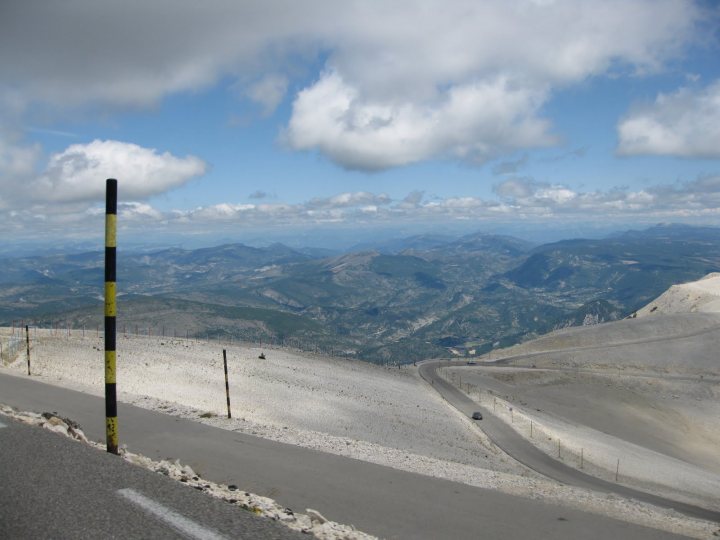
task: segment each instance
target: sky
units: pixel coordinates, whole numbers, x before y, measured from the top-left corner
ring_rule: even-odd
[[[127,1],[66,0],[58,3],[4,0],[0,12],[0,242],[103,241],[105,179],[118,178],[120,239],[136,242],[176,239],[189,243],[300,238],[296,242],[314,244],[342,234],[349,239],[420,232],[480,231],[513,233],[520,237],[571,236],[670,222],[720,226],[720,3],[684,0],[424,0],[383,2],[370,0]]]

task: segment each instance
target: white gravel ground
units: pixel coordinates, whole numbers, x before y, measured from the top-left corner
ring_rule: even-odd
[[[117,378],[119,399],[147,408],[197,418],[202,414],[210,417],[203,420],[218,426],[240,430],[279,440],[291,440],[304,446],[353,446],[358,441],[383,448],[511,473],[526,474],[525,470],[496,450],[485,437],[460,415],[449,414],[443,400],[433,392],[428,392],[412,368],[384,369],[366,363],[320,357],[283,350],[272,350],[143,336],[118,338]],[[96,395],[104,395],[103,341],[95,337],[51,337],[40,332],[33,340],[32,363],[33,375]],[[222,348],[227,350],[231,402],[233,420],[227,417]],[[24,365],[22,356],[14,367],[22,373]],[[265,361],[258,358],[262,351],[266,354]]]
[[[223,345],[166,338],[121,336],[118,340],[118,379],[119,399],[146,408],[272,439],[406,470],[560,504],[698,538],[711,538],[718,525],[688,518],[676,513],[612,496],[564,486],[541,477],[512,460],[492,445],[474,424],[451,408],[418,376],[415,368],[387,369],[355,361],[326,358],[284,350],[239,346],[224,346],[227,350],[233,420],[227,420],[222,353]],[[33,378],[98,395],[104,392],[103,342],[94,335],[50,336],[48,331],[33,332],[32,366]],[[25,361],[22,355],[4,371],[25,377]],[[0,329],[0,334],[6,344],[10,329]],[[264,351],[266,360],[257,358]]]
[[[680,394],[679,385],[675,384],[675,399],[665,400],[657,394],[650,399],[639,392],[637,387],[657,380],[646,377],[632,385],[629,377],[604,377],[553,371],[482,367],[474,368],[442,368],[441,372],[451,383],[462,378],[464,389],[472,399],[503,420],[529,441],[549,455],[571,466],[607,480],[620,483],[693,504],[720,510],[720,475],[715,470],[720,460],[717,453],[720,431],[716,423],[712,430],[697,430],[702,424],[718,417],[720,410],[714,399],[709,403],[697,402],[693,394]],[[497,377],[506,382],[494,392],[480,391],[488,377]],[[701,465],[692,461],[697,455],[710,457]],[[635,443],[616,435],[636,431],[627,437]],[[673,456],[665,449],[669,446],[676,450]],[[532,375],[541,379],[538,383],[527,377]],[[669,418],[670,426],[659,425]],[[645,390],[651,397],[655,389]],[[594,424],[598,429],[586,425]]]
[[[720,273],[712,273],[699,280],[673,286],[661,296],[637,312],[637,317],[643,317],[666,313],[695,312],[716,313],[720,312]]]

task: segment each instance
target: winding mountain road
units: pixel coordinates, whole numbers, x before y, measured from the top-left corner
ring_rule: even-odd
[[[389,540],[406,538],[435,540],[441,538],[523,540],[531,536],[540,538],[602,540],[607,538],[641,540],[675,539],[678,535],[555,504],[394,469],[341,456],[277,442],[119,403],[121,443],[129,445],[129,449],[155,459],[178,459],[209,480],[225,484],[233,483],[249,491],[273,498],[281,504],[296,509],[314,508],[330,519],[357,526],[361,530]],[[80,423],[89,439],[104,439],[104,402],[102,398],[46,384],[24,376],[8,375],[0,371],[0,402],[25,410],[55,411]],[[22,482],[21,471],[33,470],[33,452],[25,452],[30,464],[16,471],[11,460],[5,469],[0,468],[0,485]],[[0,454],[5,455],[7,441],[2,435],[8,428],[0,428]],[[13,512],[25,514],[31,510],[17,502]]]
[[[480,406],[465,394],[443,379],[437,372],[438,368],[451,365],[464,365],[464,362],[436,361],[428,361],[419,365],[419,373],[448,403],[467,416],[478,410],[482,411],[484,418],[479,425],[482,429],[495,444],[513,458],[536,472],[565,484],[600,491],[614,493],[662,507],[674,509],[687,515],[720,523],[720,512],[669,499],[603,480],[589,475],[568,466],[552,458],[538,449],[490,411]]]

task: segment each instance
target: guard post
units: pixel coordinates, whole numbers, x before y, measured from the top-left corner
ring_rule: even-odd
[[[26,338],[26,344],[27,364],[28,376],[32,375],[31,374],[30,355],[30,345],[29,330],[29,326],[27,325],[25,326]]]
[[[227,364],[226,349],[223,349],[224,372],[225,378],[226,399],[227,403],[227,416],[229,420],[231,417],[231,410],[230,401],[229,386],[228,373]]]
[[[105,396],[107,453],[118,454],[118,439],[116,387],[116,271],[117,185],[117,179],[106,179],[106,211],[105,234],[105,290],[104,319],[105,333],[104,337],[105,345]]]

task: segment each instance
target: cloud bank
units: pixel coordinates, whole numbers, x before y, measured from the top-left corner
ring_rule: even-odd
[[[265,230],[329,226],[364,227],[370,225],[437,224],[461,221],[480,227],[485,223],[533,224],[539,226],[548,223],[586,223],[607,224],[608,220],[644,222],[699,220],[720,224],[720,176],[709,175],[674,184],[656,185],[639,190],[631,190],[617,187],[602,191],[578,191],[564,185],[541,182],[529,177],[511,177],[494,186],[495,198],[469,197],[430,198],[421,192],[413,192],[400,199],[368,192],[346,192],[324,198],[315,198],[299,203],[224,203],[185,210],[162,211],[145,202],[124,201],[119,206],[119,226],[123,234],[142,236],[152,233],[228,235],[228,231],[256,229]],[[44,236],[58,235],[67,238],[102,230],[103,207],[97,204],[89,206],[79,203],[41,204],[19,210],[0,208],[0,234],[32,234],[42,230]]]
[[[618,152],[623,155],[668,155],[693,158],[720,158],[720,79],[703,89],[682,88],[671,94],[659,94],[654,103],[639,108],[624,119],[618,124],[619,143]]]
[[[117,5],[80,0],[39,5],[21,0],[3,2],[0,30],[0,224],[3,232],[36,231],[43,222],[43,232],[83,230],[85,221],[102,218],[97,201],[102,199],[105,177],[121,177],[121,223],[130,231],[149,226],[196,230],[252,225],[267,226],[436,220],[606,219],[617,214],[662,219],[685,216],[718,216],[718,177],[709,175],[671,185],[587,192],[516,175],[529,169],[525,150],[557,144],[559,137],[546,114],[558,92],[598,78],[640,76],[659,72],[704,37],[706,16],[702,3],[683,0],[477,0],[393,2],[310,0],[219,1],[204,5],[189,0],[127,1]],[[520,158],[498,164],[492,171],[498,177],[494,198],[467,197],[433,198],[418,190],[397,201],[385,194],[356,191],[289,204],[261,190],[251,194],[249,204],[222,203],[198,208],[159,211],[146,199],[181,186],[206,172],[208,165],[196,156],[180,156],[126,142],[102,140],[73,145],[42,160],[42,149],[16,135],[38,118],[64,118],[77,112],[110,119],[115,112],[156,107],[169,95],[202,91],[217,85],[257,105],[262,115],[284,113],[281,141],[292,150],[319,153],[342,168],[374,172],[430,160],[452,160],[480,164],[511,154]],[[720,145],[720,80],[701,88],[690,78],[689,87],[657,96],[655,101],[630,111],[618,125],[618,153],[718,158]],[[581,148],[553,159],[560,160],[586,152]]]
[[[40,6],[20,0],[5,2],[0,23],[0,102],[21,111],[39,103],[49,106],[141,107],[152,105],[171,93],[202,90],[228,78],[245,89],[241,93],[258,104],[269,115],[285,97],[296,65],[322,63],[320,75],[303,88],[292,89],[292,110],[283,139],[292,149],[318,151],[342,167],[372,171],[433,159],[457,159],[480,163],[516,149],[550,145],[556,140],[541,110],[556,90],[597,76],[653,72],[678,55],[698,34],[704,15],[699,5],[682,0],[618,0],[594,1],[486,0],[367,2],[265,0],[261,2],[218,1],[208,5],[185,0],[150,2],[131,0],[116,5],[82,0]]]

